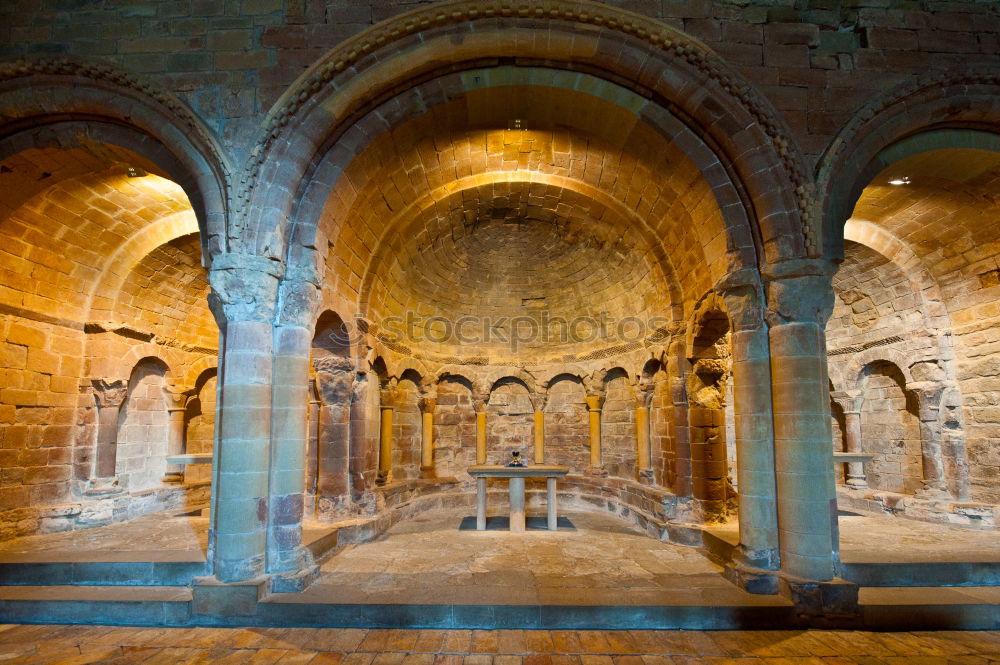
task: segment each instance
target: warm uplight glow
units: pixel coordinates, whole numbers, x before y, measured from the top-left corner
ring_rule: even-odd
[[[906,185],[910,184],[910,178],[906,176],[902,176],[904,177],[895,178],[889,181],[889,184],[897,186],[902,185]]]

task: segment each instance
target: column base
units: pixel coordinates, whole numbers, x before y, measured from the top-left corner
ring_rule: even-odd
[[[199,615],[230,616],[251,616],[256,614],[258,602],[266,598],[269,578],[261,577],[246,581],[234,583],[221,583],[213,576],[194,579],[192,609],[192,614]]]
[[[318,579],[320,570],[318,565],[310,565],[305,568],[296,572],[276,574],[271,578],[270,591],[273,593],[296,593],[304,590]]]
[[[853,489],[868,489],[868,484],[865,478],[858,478],[848,477],[845,484],[849,487]]]
[[[779,577],[777,571],[754,567],[744,562],[738,561],[728,561],[725,566],[723,573],[725,578],[743,590],[749,593],[763,595],[777,595],[779,591]]]
[[[424,467],[426,466],[420,466],[420,477],[426,479],[433,479],[437,477],[434,466]]]
[[[376,486],[383,486],[388,484],[392,482],[392,475],[391,471],[384,471],[380,470],[377,474],[375,481]]]
[[[856,621],[860,624],[861,616],[858,600],[859,585],[839,578],[828,581],[809,580],[790,576],[786,574],[779,574],[779,593],[793,602],[800,617],[813,626],[822,627],[826,622],[839,627],[845,626],[845,622]]]
[[[183,484],[184,480],[184,472],[175,472],[169,471],[163,474],[165,475],[161,478],[161,482],[169,484]]]
[[[638,476],[638,482],[643,485],[651,485],[655,484],[655,480],[654,473],[653,469],[648,468],[639,471]]]
[[[119,479],[116,475],[112,477],[98,478],[93,478],[88,481],[84,490],[85,496],[102,496],[122,493],[123,491],[119,483]]]
[[[605,468],[601,466],[590,466],[585,470],[584,475],[595,477],[607,477],[609,474]]]
[[[915,496],[924,499],[951,499],[951,495],[945,488],[932,486],[928,487],[925,487],[915,492]]]

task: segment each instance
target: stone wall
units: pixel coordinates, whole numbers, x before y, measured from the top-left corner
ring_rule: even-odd
[[[121,487],[126,490],[141,490],[160,485],[166,466],[165,458],[167,453],[168,419],[164,390],[165,386],[165,368],[157,361],[144,360],[137,365],[129,380],[128,396],[120,411],[116,463],[116,472]]]
[[[547,462],[569,466],[574,473],[583,473],[590,464],[589,428],[588,410],[584,400],[584,386],[573,377],[562,377],[550,385],[545,410],[545,454]]]
[[[213,453],[214,444],[217,392],[217,377],[213,374],[205,379],[197,393],[187,402],[185,452],[197,454]],[[187,465],[184,470],[184,479],[186,483],[202,483],[211,481],[211,465],[207,464]]]
[[[602,410],[602,458],[609,475],[632,480],[637,478],[636,458],[635,399],[627,376],[622,372],[617,372],[608,379],[606,386],[606,395]]]
[[[394,480],[410,479],[420,477],[422,412],[418,404],[420,393],[418,385],[411,380],[405,379],[398,383],[393,420],[394,433],[392,466]]]
[[[861,413],[862,435],[862,449],[875,456],[868,468],[867,476],[870,487],[900,493],[913,494],[922,487],[923,476],[920,428],[913,397],[905,393],[902,384],[903,378],[898,367],[884,363],[877,363],[866,368],[864,381],[864,401]]]
[[[252,0],[236,4],[222,0],[159,0],[131,5],[97,2],[70,11],[58,0],[47,0],[30,5],[8,3],[2,8],[0,57],[70,54],[108,60],[148,76],[177,93],[222,136],[227,146],[239,153],[247,149],[259,117],[302,72],[328,50],[372,24],[429,2],[399,2],[327,0]],[[681,2],[650,0],[621,0],[612,4],[667,22],[706,42],[763,91],[784,115],[802,148],[810,155],[819,155],[834,134],[867,99],[914,73],[965,66],[971,61],[997,61],[1000,14],[992,2],[958,2],[921,4],[835,0],[799,5],[788,0],[752,4],[735,0],[688,0]]]
[[[476,462],[476,415],[473,407],[471,386],[459,380],[446,379],[438,383],[437,402],[434,418],[434,459],[437,475],[455,477],[468,483],[472,480],[464,470]]]
[[[497,385],[491,393],[487,409],[487,463],[496,464],[505,464],[511,459],[511,452],[518,451],[523,459],[530,464],[534,459],[534,412],[527,388],[522,384],[511,381]]]

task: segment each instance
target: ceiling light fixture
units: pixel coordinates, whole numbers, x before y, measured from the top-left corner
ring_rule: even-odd
[[[894,185],[896,186],[903,185],[907,185],[911,183],[910,178],[906,176],[902,176],[888,181],[890,185]]]

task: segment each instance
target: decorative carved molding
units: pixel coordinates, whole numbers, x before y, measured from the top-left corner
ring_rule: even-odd
[[[249,201],[270,148],[305,104],[331,85],[335,77],[386,45],[429,29],[458,24],[465,26],[478,20],[507,19],[569,21],[614,30],[642,41],[673,59],[687,63],[719,86],[752,116],[770,140],[781,159],[793,187],[807,251],[811,257],[819,252],[821,228],[811,175],[786,129],[784,122],[764,96],[721,57],[700,41],[671,26],[632,12],[584,0],[445,0],[413,11],[367,30],[345,41],[331,51],[285,93],[264,121],[263,134],[251,152],[238,186],[236,199],[245,204]]]
[[[221,169],[220,174],[228,190],[231,183],[231,176],[227,167],[227,159],[218,147],[215,138],[193,112],[180,100],[154,83],[107,62],[94,62],[68,56],[61,56],[56,58],[42,58],[35,60],[22,59],[0,64],[0,82],[33,76],[45,75],[82,77],[128,90],[161,106],[191,134],[197,137],[196,146],[209,151],[213,163]]]

